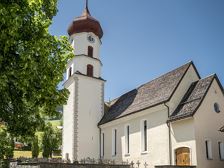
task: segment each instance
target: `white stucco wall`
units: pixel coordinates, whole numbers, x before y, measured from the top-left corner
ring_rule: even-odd
[[[197,165],[196,150],[195,133],[194,122],[193,118],[189,118],[187,119],[181,120],[174,122],[171,123],[171,127],[172,149],[172,164],[175,165],[176,165],[176,155],[175,153],[176,149],[183,147],[188,147],[190,150],[190,164],[193,165]]]
[[[92,158],[99,159],[100,157],[100,134],[99,129],[97,125],[101,118],[102,118],[104,105],[104,97],[103,93],[104,87],[104,81],[96,79],[89,77],[78,75],[79,80],[78,81],[78,160],[89,157]]]
[[[98,159],[100,158],[100,144],[99,135],[100,137],[99,129],[97,125],[103,115],[104,107],[104,81],[100,80],[94,78],[75,74],[65,83],[65,87],[70,91],[70,94],[66,105],[64,105],[63,122],[63,159],[67,158],[66,157],[66,153],[70,154],[69,155],[69,159],[72,161],[76,160],[80,160],[88,157]]]
[[[63,159],[66,159],[66,153],[70,154],[69,155],[69,159],[72,160],[74,160],[74,141],[73,143],[74,137],[74,114],[75,106],[74,102],[75,90],[75,85],[74,78],[71,78],[66,82],[65,87],[69,90],[70,94],[68,98],[67,104],[63,106],[63,128],[62,147],[62,155]]]
[[[195,129],[197,153],[197,164],[198,162],[197,168],[223,168],[224,166],[224,161],[220,161],[219,154],[218,142],[224,142],[224,134],[218,131],[224,124],[224,97],[216,81],[217,80],[215,80],[209,90],[203,102],[194,117],[195,121]],[[206,150],[205,141],[209,139],[212,143],[212,151],[213,159],[211,160],[207,160],[206,154]],[[218,103],[220,107],[220,113],[216,113],[214,110],[214,103]]]
[[[167,119],[167,110],[164,104],[156,107],[149,109],[143,111],[111,122],[107,124],[102,125],[101,127],[105,137],[105,152],[104,159],[110,159],[118,161],[129,161],[129,164],[132,160],[135,164],[139,159],[140,163],[140,167],[144,167],[143,163],[147,162],[149,168],[154,168],[155,165],[166,165],[169,163],[168,140],[168,128],[166,123]],[[147,134],[148,146],[148,151],[142,153],[141,148],[141,131],[140,124],[142,120],[147,120],[148,126]],[[130,125],[130,155],[125,155],[125,134],[124,129],[126,125]],[[117,134],[118,138],[117,145],[117,155],[112,157],[112,130],[117,128]]]

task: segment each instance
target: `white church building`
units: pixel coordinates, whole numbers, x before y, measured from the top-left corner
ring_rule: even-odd
[[[107,159],[119,162],[125,161],[137,163],[141,163],[139,168],[144,168],[146,163],[148,168],[153,168],[157,165],[194,165],[198,168],[224,168],[224,133],[219,130],[224,124],[224,90],[216,74],[203,78],[201,78],[193,62],[187,63],[139,87],[134,89],[114,100],[110,102],[104,102],[104,87],[105,81],[101,76],[102,63],[100,59],[100,55],[101,39],[103,35],[103,31],[99,22],[91,16],[87,4],[81,16],[74,19],[68,30],[68,32],[74,48],[74,58],[69,61],[67,65],[67,77],[63,87],[68,89],[70,93],[67,103],[63,108],[63,134],[62,157],[73,162],[84,158]]]

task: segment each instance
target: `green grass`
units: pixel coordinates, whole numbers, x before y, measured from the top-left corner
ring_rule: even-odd
[[[27,158],[32,158],[32,152],[30,151],[14,151],[14,158],[18,158],[22,157]],[[40,152],[38,157],[41,158],[42,156],[42,152]]]
[[[17,158],[23,157],[24,158],[32,158],[32,152],[30,151],[14,151],[14,156],[15,160]],[[38,158],[42,158],[42,152],[40,152]],[[61,156],[53,156],[53,158],[61,158]]]

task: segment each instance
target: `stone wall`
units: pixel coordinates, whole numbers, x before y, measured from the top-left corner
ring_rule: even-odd
[[[80,164],[62,163],[40,163],[23,163],[11,162],[10,164],[10,168],[128,168],[133,167],[129,165],[125,165],[107,164]],[[162,166],[155,166],[155,168],[196,168],[196,166],[173,166],[166,165]]]
[[[11,163],[10,166],[10,168],[130,168],[130,166],[128,165],[117,165],[101,164],[77,164],[61,163],[21,163],[19,164],[15,163]]]
[[[196,166],[172,166],[166,165],[168,166],[164,165],[166,166],[155,166],[155,168],[196,168]]]

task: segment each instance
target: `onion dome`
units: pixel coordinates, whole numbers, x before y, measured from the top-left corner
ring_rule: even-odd
[[[69,27],[68,29],[68,33],[70,36],[76,33],[87,32],[91,32],[98,36],[101,39],[103,35],[103,31],[99,22],[99,21],[92,17],[89,11],[88,6],[88,1],[86,1],[86,6],[81,16],[78,17],[74,19],[72,23]]]

